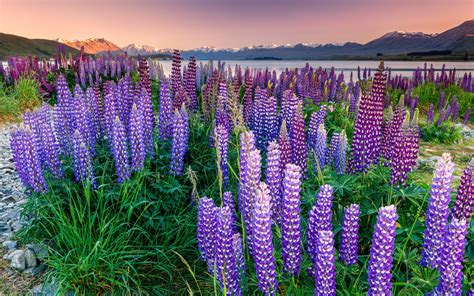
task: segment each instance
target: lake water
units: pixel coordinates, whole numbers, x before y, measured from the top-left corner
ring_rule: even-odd
[[[366,67],[374,70],[378,68],[379,62],[377,61],[322,60],[301,61],[293,60],[289,61],[285,60],[272,61],[268,60],[231,60],[225,61],[226,67],[230,65],[234,71],[235,64],[239,64],[244,70],[246,67],[262,69],[266,68],[280,72],[286,69],[303,68],[307,62],[314,68],[320,67],[325,68],[329,68],[334,67],[337,72],[343,71],[347,79],[352,71],[356,80],[357,71],[357,67],[360,66],[362,71]],[[424,66],[424,61],[385,61],[385,66],[392,68],[392,75],[396,75],[401,74],[406,77],[411,77],[414,70],[419,66],[422,70]],[[428,68],[432,64],[436,70],[441,70],[444,63],[448,70],[456,67],[456,76],[461,77],[467,72],[474,72],[474,62],[471,61],[467,62],[457,61],[441,62],[438,61],[434,62],[427,62]],[[159,62],[163,64],[163,69],[166,75],[170,75],[172,61],[168,60]],[[188,61],[183,61],[181,65],[187,65]],[[201,62],[205,63],[206,61],[197,61],[198,65]],[[213,62],[217,65],[217,61]]]
[[[230,65],[233,71],[237,63],[244,69],[247,67],[259,69],[264,69],[266,68],[280,72],[286,69],[303,68],[307,62],[314,68],[320,67],[325,68],[329,68],[334,67],[337,72],[343,71],[347,79],[352,71],[356,79],[358,65],[362,70],[366,67],[374,70],[378,68],[379,62],[377,61],[323,60],[300,61],[296,60],[280,60],[276,61],[264,60],[230,60],[225,62],[226,66]],[[406,77],[411,77],[414,70],[419,66],[422,70],[424,66],[424,61],[385,61],[385,66],[392,68],[392,75],[396,75],[401,74]],[[460,61],[450,61],[446,62],[434,61],[432,62],[427,62],[429,68],[431,63],[436,70],[441,70],[443,64],[449,69],[456,68],[456,76],[461,78],[464,73],[474,72],[474,62],[470,61],[466,62]],[[172,60],[164,60],[160,62],[166,75],[171,75]],[[196,62],[199,64],[209,62],[201,60]],[[183,61],[182,66],[187,64],[189,61]],[[8,64],[3,61],[4,67]],[[217,61],[213,62],[217,65]]]

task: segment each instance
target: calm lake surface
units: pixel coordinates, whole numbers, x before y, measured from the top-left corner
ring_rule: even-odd
[[[348,79],[351,71],[357,76],[357,67],[360,66],[362,70],[366,67],[371,69],[373,71],[378,68],[379,62],[375,61],[323,60],[300,61],[294,60],[288,61],[282,60],[278,61],[260,60],[230,60],[221,62],[225,62],[226,67],[230,65],[233,71],[236,64],[240,64],[242,68],[248,67],[252,68],[276,70],[278,72],[282,71],[286,69],[300,68],[304,67],[307,62],[314,68],[321,66],[323,68],[329,68],[334,67],[337,72],[343,71]],[[407,77],[411,77],[414,70],[419,67],[423,69],[424,65],[424,61],[385,61],[385,66],[392,68],[392,75],[396,75],[401,74]],[[441,62],[438,61],[434,62],[427,62],[428,68],[432,64],[436,70],[441,70],[444,63],[447,69],[456,68],[456,76],[461,77],[467,72],[474,72],[474,62],[470,61],[469,62],[457,61]],[[163,66],[164,71],[166,75],[170,75],[172,61],[167,60],[165,61],[159,61]],[[181,66],[187,65],[188,61],[183,61]],[[208,61],[197,61],[197,64],[201,63],[205,63]],[[217,61],[213,62],[217,65]]]

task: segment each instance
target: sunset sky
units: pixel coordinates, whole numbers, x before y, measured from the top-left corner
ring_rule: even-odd
[[[228,47],[239,47],[255,45],[309,43],[324,43],[352,41],[364,43],[385,33],[396,30],[432,33],[444,31],[474,17],[474,0],[293,0],[113,0],[0,0],[0,32],[24,36],[29,38],[66,39],[86,39],[92,37],[103,37],[121,46],[131,43],[138,43],[163,48],[189,49],[203,46]]]

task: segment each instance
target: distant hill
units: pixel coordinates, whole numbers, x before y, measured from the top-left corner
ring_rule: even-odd
[[[120,51],[122,49],[110,41],[103,38],[91,38],[81,41],[77,40],[71,41],[59,39],[57,41],[67,45],[78,50],[84,47],[84,52],[90,54],[94,54],[111,51],[112,52]]]
[[[468,20],[460,25],[439,34],[428,34],[420,32],[408,32],[398,31],[390,32],[365,44],[361,44],[353,42],[348,42],[341,44],[309,44],[257,46],[238,48],[219,49],[212,47],[205,47],[181,51],[181,56],[187,59],[192,56],[202,60],[212,59],[231,60],[273,59],[298,60],[333,59],[392,59],[396,60],[411,59],[462,59],[466,57],[472,59],[474,55],[474,20]],[[93,54],[109,51],[113,53],[125,52],[131,56],[144,56],[165,59],[169,59],[173,52],[171,49],[160,49],[146,45],[130,44],[122,48],[103,38],[92,38],[82,41],[68,41],[59,39],[56,41],[36,39],[29,39],[17,36],[5,34],[0,34],[0,60],[10,55],[18,55],[37,54],[50,57],[55,51],[58,41],[68,46],[68,50],[78,50],[83,46],[86,53]]]
[[[37,55],[41,57],[49,57],[54,56],[57,51],[58,45],[62,45],[62,44],[56,41],[43,39],[30,39],[23,37],[4,33],[0,33],[0,60],[4,60],[10,56],[18,56]],[[74,54],[78,52],[77,50],[71,47],[63,45],[66,51],[67,55],[70,52]]]

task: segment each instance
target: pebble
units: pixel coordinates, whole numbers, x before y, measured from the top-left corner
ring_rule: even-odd
[[[12,250],[16,248],[17,244],[17,242],[15,241],[7,240],[2,243],[3,247],[9,250]]]

